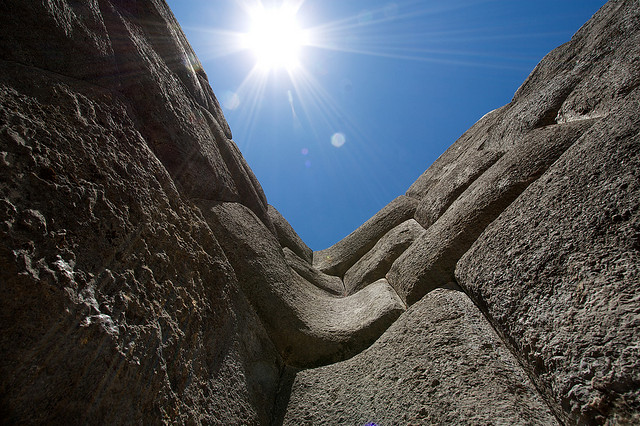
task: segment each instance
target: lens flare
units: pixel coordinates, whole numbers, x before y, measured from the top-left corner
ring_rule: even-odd
[[[335,147],[339,148],[343,146],[346,142],[346,138],[344,134],[339,132],[338,133],[334,133],[331,138],[331,144]]]
[[[233,110],[237,109],[240,105],[240,99],[239,95],[235,92],[229,91],[224,91],[222,97],[222,103],[223,107],[229,110]]]

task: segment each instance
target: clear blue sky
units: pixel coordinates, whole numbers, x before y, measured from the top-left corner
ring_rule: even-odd
[[[546,53],[565,42],[606,2],[601,0],[284,0],[298,2],[297,23],[305,31],[305,46],[299,47],[299,67],[290,72],[282,68],[256,71],[256,52],[241,48],[242,34],[253,29],[249,15],[261,0],[167,0],[202,63],[233,132],[234,139],[262,185],[269,202],[278,209],[313,250],[326,248],[350,233],[398,195],[402,194],[458,137],[486,113],[509,102],[518,87]],[[264,0],[267,9],[282,2]]]

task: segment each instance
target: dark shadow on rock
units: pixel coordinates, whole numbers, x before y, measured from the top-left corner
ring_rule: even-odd
[[[287,409],[290,400],[292,388],[297,374],[302,370],[300,369],[289,366],[285,366],[282,371],[280,381],[280,383],[273,410],[272,419],[272,426],[279,426],[283,424]]]

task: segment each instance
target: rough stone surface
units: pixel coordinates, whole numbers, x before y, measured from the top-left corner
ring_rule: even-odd
[[[373,247],[382,236],[394,227],[411,218],[415,212],[417,201],[407,196],[399,196],[382,209],[366,222],[339,242],[324,250],[314,252],[313,265],[321,271],[331,275],[342,277],[349,268]]]
[[[454,281],[454,271],[456,263],[469,248],[485,227],[495,219],[530,183],[534,181],[572,144],[577,140],[585,129],[592,125],[593,120],[583,120],[578,122],[545,127],[528,132],[518,146],[508,152],[465,190],[451,205],[444,214],[417,239],[393,264],[386,277],[403,301],[409,304],[414,303],[434,288],[444,286]]]
[[[517,354],[558,416],[569,424],[632,424],[640,422],[640,382],[638,374],[638,314],[640,307],[638,296],[640,282],[638,189],[640,114],[640,11],[634,1],[608,2],[572,39],[545,58],[517,93],[515,99],[535,99],[545,81],[570,81],[562,97],[554,100],[556,122],[561,123],[597,118],[597,122],[536,182],[488,228],[459,263],[456,274],[460,283],[470,294]],[[521,108],[523,113],[531,107],[525,103]]]
[[[549,125],[605,116],[637,82],[637,62],[633,45],[634,36],[626,39],[636,31],[635,4],[631,1],[609,1],[598,14],[578,31],[571,41],[547,55],[518,90],[510,104],[489,113],[475,124],[440,157],[429,168],[409,189],[406,194],[420,200],[416,213],[415,219],[425,227],[430,226],[465,189],[503,154],[519,145],[529,131]]]
[[[303,367],[320,365],[337,361],[352,356],[368,346],[404,311],[404,306],[389,284],[383,279],[348,297],[337,297],[306,281],[289,267],[277,240],[248,208],[238,203],[224,203],[198,202],[206,219],[212,228],[236,273],[243,291],[262,319],[269,333],[284,359],[289,365]]]
[[[372,422],[379,425],[394,424],[420,425],[427,424],[558,424],[516,360],[467,296],[454,290],[439,289],[432,292],[408,310],[369,348],[351,359],[328,366],[298,372],[292,384],[284,415],[284,425],[362,425]]]
[[[0,417],[3,423],[34,424],[88,423],[101,424],[193,422],[215,424],[268,423],[279,379],[281,361],[266,332],[237,287],[236,275],[199,211],[181,198],[171,178],[136,128],[125,99],[102,88],[23,65],[0,61],[0,286],[3,295],[0,299]]]
[[[412,243],[415,239],[426,231],[415,220],[409,219],[386,233],[375,245],[372,249],[361,258],[345,273],[344,280],[344,287],[347,294],[352,294],[367,285],[385,276],[392,264]]]
[[[498,160],[504,153],[499,151],[483,149],[484,142],[482,135],[497,119],[500,115],[494,112],[486,115],[466,133],[449,149],[430,166],[428,170],[415,181],[405,195],[420,199],[414,217],[425,229],[432,225],[467,187]],[[467,148],[469,144],[475,145],[476,150]]]
[[[638,367],[640,327],[640,92],[636,87],[627,97],[624,107],[613,109],[609,117],[596,125],[549,170],[492,224],[459,263],[457,273],[460,284],[468,290],[524,361],[558,414],[568,423],[637,423],[640,419],[640,371]]]
[[[292,269],[304,279],[322,289],[334,295],[346,296],[345,287],[341,279],[335,276],[324,274],[302,259],[289,249],[286,246],[283,250],[287,264]]]
[[[268,208],[268,215],[275,228],[277,237],[280,244],[283,248],[287,247],[300,258],[306,261],[307,263],[312,264],[313,260],[313,251],[305,244],[292,227],[280,213],[273,206],[269,205]]]
[[[165,2],[160,0],[134,2],[118,0],[95,0],[87,2],[34,0],[27,3],[20,0],[6,0],[0,6],[0,25],[4,29],[0,42],[1,60],[12,61],[92,83],[122,94],[135,115],[138,130],[147,142],[149,147],[163,164],[182,193],[187,196],[207,199],[242,202],[251,208],[268,225],[266,199],[259,184],[230,139],[231,133],[201,65]]]
[[[640,424],[640,297],[640,10],[636,0],[611,0],[565,44],[545,57],[506,106],[488,113],[455,142],[406,192],[333,247],[312,254],[285,219],[270,205],[236,144],[202,68],[164,0],[0,1],[0,291],[0,420],[10,424],[365,424],[555,424]]]

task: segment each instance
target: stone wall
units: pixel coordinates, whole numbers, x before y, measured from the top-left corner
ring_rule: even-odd
[[[640,12],[635,1],[610,0],[570,41],[545,57],[507,105],[486,115],[447,150],[406,192],[337,244],[314,254],[268,200],[238,149],[205,74],[167,5],[162,0],[4,1],[0,6],[0,290],[0,414],[5,423],[365,424],[489,423],[494,424],[611,424],[640,422],[639,328],[640,242]]]

